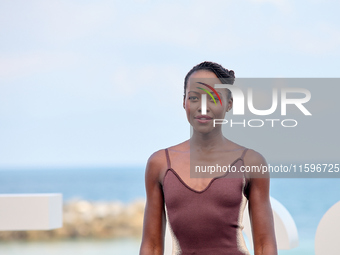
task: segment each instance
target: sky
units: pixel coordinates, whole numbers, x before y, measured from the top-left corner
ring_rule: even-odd
[[[0,1],[0,169],[23,168],[72,167],[97,167],[131,165],[144,165],[152,152],[180,143],[190,137],[190,128],[182,106],[184,77],[193,66],[203,61],[214,61],[235,72],[237,78],[340,78],[340,20],[338,14],[340,2],[323,0],[297,1],[272,0],[210,1],[155,1],[151,0],[121,1],[42,1],[14,1]],[[306,125],[296,130],[295,137],[287,144],[288,135],[273,134],[279,154],[267,146],[268,139],[247,139],[239,135],[245,130],[236,130],[233,139],[259,151],[272,160],[279,160],[283,153],[288,153],[288,159],[298,160],[298,152],[308,147],[305,160],[314,159],[313,150],[320,149],[313,140],[327,135],[322,148],[326,160],[338,159],[336,147],[339,143],[335,128],[338,124],[333,116],[339,116],[337,93],[324,94],[323,98],[316,87],[311,87],[315,113],[319,109],[331,108],[323,125],[318,125],[309,129]]]

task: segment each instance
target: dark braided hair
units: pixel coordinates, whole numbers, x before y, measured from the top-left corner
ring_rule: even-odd
[[[214,62],[205,61],[193,67],[187,74],[184,81],[184,98],[186,95],[186,90],[189,77],[195,72],[201,70],[205,70],[213,72],[219,79],[220,80],[222,84],[233,84],[235,79],[235,74],[233,70],[229,70],[225,68],[219,64]],[[230,91],[228,89],[228,97],[232,96],[231,95]]]

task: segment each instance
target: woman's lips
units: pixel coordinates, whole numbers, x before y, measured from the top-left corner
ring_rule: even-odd
[[[194,117],[199,123],[206,123],[210,122],[213,118],[209,116],[205,115],[201,115]]]

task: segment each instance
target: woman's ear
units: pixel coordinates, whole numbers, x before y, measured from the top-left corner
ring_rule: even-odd
[[[228,101],[227,111],[230,111],[232,109],[233,105],[233,98],[231,97]]]
[[[185,94],[183,97],[183,107],[185,110]]]

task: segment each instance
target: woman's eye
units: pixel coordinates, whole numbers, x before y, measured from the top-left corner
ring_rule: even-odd
[[[198,100],[198,97],[194,96],[190,96],[189,99],[189,100],[194,101]]]

